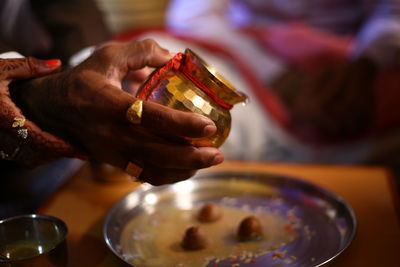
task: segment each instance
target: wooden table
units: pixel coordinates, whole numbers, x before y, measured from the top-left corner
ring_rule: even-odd
[[[295,176],[305,180],[322,186],[338,194],[351,204],[356,214],[359,223],[356,236],[349,248],[337,258],[333,265],[339,267],[381,267],[400,266],[400,235],[399,204],[398,193],[389,172],[385,169],[374,167],[360,167],[272,164],[226,162],[221,165],[210,169],[214,171],[235,170],[243,170],[257,172],[265,172]],[[139,184],[122,179],[120,173],[113,176],[119,182],[100,182],[93,179],[89,166],[85,166],[77,172],[60,191],[55,194],[38,212],[55,216],[60,218],[66,222],[69,228],[68,242],[69,254],[69,266],[79,267],[104,266],[122,266],[118,259],[108,250],[103,240],[102,231],[103,220],[111,206]]]

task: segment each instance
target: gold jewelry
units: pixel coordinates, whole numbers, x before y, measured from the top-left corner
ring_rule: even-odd
[[[26,119],[23,117],[15,117],[13,122],[12,125],[13,128],[22,127],[24,126]]]
[[[12,153],[10,154],[2,150],[0,150],[0,159],[5,160],[11,160],[15,159],[15,158],[19,152],[21,146],[24,139],[27,139],[28,135],[28,129],[24,128],[21,128],[25,125],[26,119],[23,117],[15,117],[13,120],[12,124],[12,128],[16,128],[17,136],[23,140],[20,140],[18,144]]]
[[[141,123],[143,107],[143,101],[139,99],[137,99],[128,109],[126,113],[126,116],[127,120],[133,124],[139,124]]]
[[[132,162],[128,162],[128,163],[124,171],[132,177],[132,180],[137,181],[139,180],[139,177],[143,169],[139,166],[136,164]]]

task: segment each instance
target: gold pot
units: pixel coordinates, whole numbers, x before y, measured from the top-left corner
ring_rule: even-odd
[[[212,146],[217,147],[221,146],[228,136],[231,128],[231,119],[230,110],[234,104],[246,101],[247,97],[246,95],[234,89],[234,87],[190,49],[186,49],[184,53],[179,53],[169,62],[163,67],[155,70],[137,92],[136,97],[145,100],[152,101],[176,109],[184,111],[191,111],[207,117],[214,121],[218,131],[212,136],[205,138],[190,138],[189,142],[196,146]]]

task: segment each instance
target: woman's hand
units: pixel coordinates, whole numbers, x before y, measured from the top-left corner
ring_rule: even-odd
[[[12,81],[44,76],[58,71],[61,67],[61,63],[58,59],[44,61],[29,57],[27,58],[0,59],[0,159],[13,161],[22,166],[31,167],[53,160],[62,156],[70,156],[76,153],[75,149],[71,145],[60,138],[44,131],[33,122],[27,119],[19,108],[12,100],[10,94],[10,84]]]
[[[20,86],[18,96],[25,113],[42,127],[68,140],[82,148],[90,157],[102,162],[106,162],[124,169],[130,161],[137,163],[143,168],[141,179],[154,184],[170,183],[187,178],[194,174],[197,169],[208,167],[223,162],[223,155],[218,149],[211,147],[195,147],[186,144],[168,141],[182,137],[204,137],[213,134],[216,130],[214,123],[207,118],[193,113],[179,111],[151,102],[144,102],[143,107],[142,121],[140,125],[133,125],[128,122],[125,116],[126,111],[135,100],[133,96],[122,90],[122,81],[147,67],[158,67],[164,65],[172,56],[168,51],[158,46],[154,41],[146,40],[137,42],[123,43],[109,43],[96,50],[94,54],[85,61],[73,69],[60,73],[33,80]]]

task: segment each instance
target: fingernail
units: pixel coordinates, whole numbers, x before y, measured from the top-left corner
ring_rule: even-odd
[[[51,60],[46,60],[44,63],[49,67],[54,67],[59,66],[61,65],[61,61],[58,59],[49,59]]]
[[[222,153],[218,153],[220,154],[217,154],[214,158],[212,162],[212,165],[216,165],[222,163],[224,159],[224,157]]]
[[[215,125],[208,125],[204,127],[203,130],[203,136],[205,136],[206,137],[211,135],[215,133],[217,129]]]

